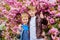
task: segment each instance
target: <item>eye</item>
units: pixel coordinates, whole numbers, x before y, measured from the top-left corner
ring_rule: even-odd
[[[24,18],[23,20],[25,20]]]

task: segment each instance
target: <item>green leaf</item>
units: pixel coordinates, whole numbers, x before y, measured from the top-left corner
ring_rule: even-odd
[[[1,29],[5,30],[6,28],[6,26],[2,26],[4,27]]]
[[[3,22],[0,26],[0,30],[5,30],[6,28],[5,24]]]
[[[3,38],[2,36],[2,40],[5,40],[4,36]]]
[[[1,18],[6,21],[7,21],[9,20],[5,17]]]
[[[57,23],[53,25],[55,28],[58,28],[58,23]]]

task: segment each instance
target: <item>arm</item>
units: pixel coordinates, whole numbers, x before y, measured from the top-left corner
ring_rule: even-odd
[[[18,27],[17,34],[21,34],[20,33],[22,29],[21,26],[21,23]]]

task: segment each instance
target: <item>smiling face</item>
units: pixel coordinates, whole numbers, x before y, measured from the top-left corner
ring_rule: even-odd
[[[31,17],[35,16],[36,10],[35,9],[33,10],[29,10],[28,12]]]
[[[27,24],[28,22],[28,17],[24,17],[23,19],[22,17],[22,22],[23,24]]]
[[[28,14],[24,13],[20,16],[22,17],[22,22],[23,24],[27,24],[28,22]]]

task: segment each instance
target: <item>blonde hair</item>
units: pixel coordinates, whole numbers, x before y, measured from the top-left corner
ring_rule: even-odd
[[[29,15],[26,13],[22,13],[21,16],[21,18],[28,17],[29,19]]]
[[[31,11],[35,11],[37,9],[33,6],[28,6],[28,9]]]

